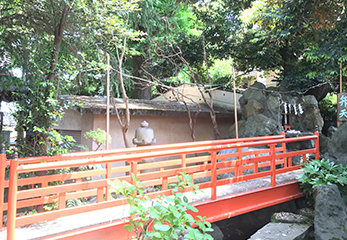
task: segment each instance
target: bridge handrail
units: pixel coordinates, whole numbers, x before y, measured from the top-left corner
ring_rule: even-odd
[[[270,136],[252,137],[236,139],[211,140],[205,141],[190,142],[169,144],[155,145],[149,146],[145,146],[138,148],[135,147],[131,148],[113,149],[109,150],[97,151],[79,152],[66,154],[62,154],[53,156],[40,156],[34,157],[18,158],[19,164],[28,164],[45,162],[60,161],[65,160],[78,159],[96,157],[101,157],[113,155],[128,154],[138,153],[162,150],[160,151],[175,149],[179,148],[179,149],[208,146],[214,145],[225,144],[230,144],[238,142],[251,142],[275,139],[281,139],[285,138],[284,133],[283,134]],[[10,166],[10,161],[9,158],[6,162],[6,166]]]
[[[0,218],[6,206],[8,210],[7,239],[13,239],[15,226],[23,226],[26,222],[33,223],[73,214],[105,208],[122,204],[116,200],[110,201],[109,187],[106,180],[114,180],[113,173],[124,172],[133,173],[141,179],[147,181],[146,186],[153,185],[163,185],[163,190],[157,193],[149,195],[153,198],[158,194],[170,195],[171,191],[164,187],[167,183],[175,181],[173,176],[179,172],[185,171],[197,178],[210,176],[212,181],[200,184],[200,188],[212,188],[211,200],[216,199],[216,187],[222,185],[271,175],[271,185],[276,186],[276,174],[294,170],[300,167],[291,165],[291,157],[298,155],[302,155],[305,162],[307,153],[314,153],[316,158],[319,158],[318,132],[313,135],[291,138],[284,138],[284,134],[268,137],[212,141],[206,141],[194,143],[186,143],[160,146],[156,146],[108,151],[101,154],[78,153],[58,156],[57,158],[51,157],[42,158],[53,160],[42,163],[34,163],[40,158],[14,159],[8,161],[0,154],[0,166],[6,166],[6,162],[10,162],[9,198],[8,205],[0,202]],[[95,164],[106,164],[106,169],[90,171],[86,174],[99,173],[105,174],[105,179],[82,182],[81,179],[85,176],[84,173],[79,174],[79,182],[64,185],[47,187],[50,176],[36,177],[36,179],[47,179],[42,189],[31,189],[17,192],[18,187],[22,180],[17,178],[19,173],[40,171],[60,168],[75,167]],[[27,216],[16,219],[17,200],[20,207],[22,202],[28,202],[27,198],[33,198],[30,202],[42,202],[42,198],[36,198],[43,195],[51,202],[54,198],[53,193],[58,193],[59,213],[50,212],[33,216]],[[93,207],[85,206],[65,209],[65,201],[71,196],[97,196],[97,202]],[[301,141],[314,140],[315,148],[290,152],[286,152],[286,143]],[[161,161],[159,166],[153,163],[146,163],[138,164],[142,159],[165,157],[180,155],[179,159]],[[268,150],[242,152],[243,147],[269,146],[268,156],[258,156]],[[226,180],[217,180],[217,175],[232,171],[236,177]],[[72,173],[51,177],[56,180],[60,177],[64,180],[71,179],[78,174]],[[236,148],[238,152],[224,155],[216,155],[220,150]],[[131,165],[116,168],[112,168],[111,163],[124,161]],[[141,173],[140,171],[153,168],[158,167],[159,171],[151,173]],[[257,168],[269,166],[271,171],[259,173]],[[128,174],[117,178],[131,182],[132,178]],[[254,173],[246,176],[242,172],[247,169],[254,169]],[[211,155],[186,157],[190,154],[207,153]],[[225,162],[226,157],[237,157],[237,159],[230,162]],[[248,155],[256,155],[247,161],[241,158]],[[283,164],[283,169],[276,170],[276,165]],[[173,166],[181,166],[173,169],[165,169]],[[78,160],[70,160],[75,155]],[[137,153],[130,154],[129,150]],[[3,192],[4,184],[0,188]],[[196,166],[192,163],[201,163]],[[96,158],[90,159],[93,155]],[[80,159],[84,157],[89,159]],[[105,201],[103,200],[105,194]]]
[[[124,161],[129,162],[135,161],[139,161],[144,158],[162,157],[175,155],[182,154],[187,154],[204,152],[209,151],[219,151],[223,149],[241,148],[248,147],[254,147],[266,145],[287,143],[294,142],[312,140],[316,140],[318,137],[314,135],[310,136],[306,136],[291,138],[265,141],[261,141],[249,143],[244,143],[222,144],[212,146],[208,147],[197,147],[182,149],[178,149],[162,151],[154,152],[145,152],[137,154],[134,161],[134,155],[118,155],[107,157],[101,157],[92,159],[72,160],[68,162],[63,161],[61,162],[56,162],[42,163],[26,165],[18,166],[17,171],[18,173],[38,171],[70,167],[75,167],[83,165],[103,164],[107,163]]]

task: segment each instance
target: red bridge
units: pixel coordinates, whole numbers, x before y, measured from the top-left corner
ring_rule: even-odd
[[[214,222],[298,198],[303,196],[298,189],[298,182],[292,177],[288,180],[287,176],[299,169],[300,165],[292,166],[292,158],[298,156],[305,162],[307,154],[313,154],[317,160],[319,156],[319,147],[318,132],[313,135],[285,139],[284,134],[274,136],[195,142],[93,152],[83,152],[47,157],[39,157],[7,159],[5,154],[0,154],[0,220],[2,220],[7,210],[7,224],[5,225],[0,221],[0,239],[8,240],[29,238],[42,239],[128,239],[132,235],[122,227],[128,222],[119,212],[126,212],[124,198],[114,199],[111,195],[108,181],[116,179],[123,180],[133,183],[131,176],[133,174],[143,182],[145,187],[160,186],[160,190],[146,194],[153,199],[158,195],[171,195],[171,190],[167,188],[168,184],[177,181],[176,175],[182,172],[186,172],[196,181],[200,179],[197,184],[206,194],[191,204],[199,210],[198,215],[205,216],[207,221]],[[286,151],[286,144],[300,141],[313,141],[315,146],[309,149],[294,151]],[[232,191],[232,187],[243,182],[249,183],[262,180],[264,184],[259,189],[254,183],[252,188],[241,193]],[[48,204],[55,205],[57,209],[30,214],[19,214],[24,209],[29,210],[35,207]],[[68,199],[95,198],[95,201],[83,206],[67,206]],[[59,231],[58,225],[48,225],[52,221],[71,218],[77,216],[76,220],[70,220],[69,226]],[[113,217],[102,220],[96,220],[97,217],[104,217],[116,209],[120,209]],[[74,227],[71,222],[83,222],[82,219],[88,223],[83,226]],[[31,226],[36,226],[41,223],[40,230],[29,232]],[[10,166],[10,179],[5,179],[5,170]],[[36,176],[39,171],[49,171],[50,175]],[[105,168],[93,169],[88,166],[102,164]],[[4,202],[4,192],[8,190],[8,201]],[[234,152],[226,153],[225,149],[235,149]],[[188,192],[193,190],[187,187],[183,191]],[[45,223],[50,230],[45,232]],[[27,236],[34,232],[36,236]],[[70,173],[67,169],[75,169]],[[263,147],[255,150],[254,147]],[[77,169],[83,167],[84,171]]]

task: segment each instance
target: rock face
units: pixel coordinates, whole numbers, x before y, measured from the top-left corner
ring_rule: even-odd
[[[316,240],[328,240],[333,238],[342,239],[346,239],[347,235],[342,229],[344,226],[347,230],[347,209],[342,199],[339,191],[337,185],[328,185],[326,186],[319,186],[315,187],[314,192],[315,203],[314,234]]]
[[[320,132],[323,127],[324,122],[321,116],[317,101],[313,95],[299,96],[280,93],[275,90],[266,89],[265,85],[256,81],[251,87],[247,89],[239,100],[243,119],[238,123],[239,131],[239,137],[247,137],[273,135],[280,134],[282,123],[281,113],[284,111],[283,102],[287,102],[288,116],[288,120],[292,128],[305,132],[314,132],[317,125]],[[231,138],[235,138],[235,126],[233,125],[230,129],[229,133]],[[303,109],[305,114],[301,114],[299,110],[299,104]]]
[[[331,138],[328,143],[328,155],[325,155],[325,157],[334,162],[337,164],[347,165],[347,143],[346,145],[347,137],[347,124],[346,122],[340,126],[337,131],[334,132]]]

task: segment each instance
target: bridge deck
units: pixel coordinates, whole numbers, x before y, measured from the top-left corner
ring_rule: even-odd
[[[128,211],[129,207],[125,205],[116,207],[78,214],[59,218],[54,220],[22,227],[16,228],[15,239],[22,240],[43,239],[54,239],[54,235],[64,234],[64,233],[75,230],[80,230],[87,227],[114,222],[120,219],[128,217]],[[256,189],[265,190],[271,185],[271,180],[269,176],[264,178],[251,180],[228,185],[218,186],[217,197],[217,201],[226,197],[231,197],[242,193],[251,192]],[[185,193],[191,203],[198,206],[201,202],[211,199],[211,189],[204,189],[202,193],[194,194],[190,192]],[[276,175],[276,185],[280,185],[295,180],[302,171],[301,170],[298,170],[287,173]],[[6,231],[2,231],[0,234],[0,239],[6,239]],[[228,213],[234,216],[244,213],[238,209],[238,211],[234,213]],[[278,204],[279,202],[274,201],[272,205]],[[67,239],[63,235],[58,238],[62,238]],[[200,210],[199,214],[203,214]],[[300,197],[301,195],[296,196]]]

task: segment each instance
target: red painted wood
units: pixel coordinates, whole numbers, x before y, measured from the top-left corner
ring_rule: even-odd
[[[6,154],[0,154],[0,230],[3,226],[3,220],[2,222],[3,217],[4,205],[3,203],[4,201],[5,182],[5,170]]]
[[[8,204],[7,225],[7,240],[14,240],[15,238],[16,217],[17,207],[16,208],[17,200],[17,185],[18,175],[16,169],[17,171],[18,163],[18,159],[13,159],[11,160],[10,169],[10,184],[8,196]]]

